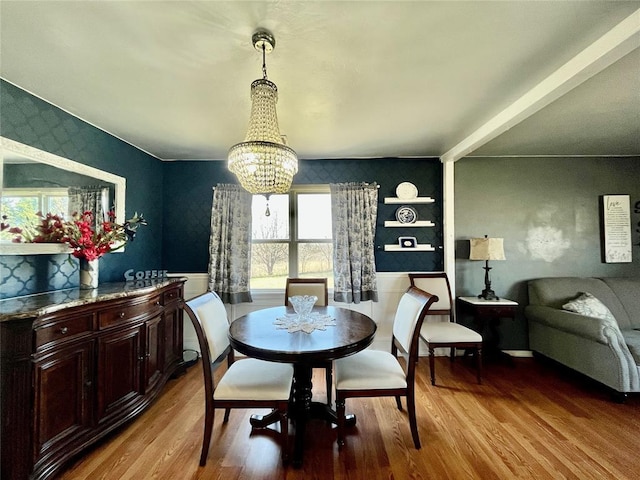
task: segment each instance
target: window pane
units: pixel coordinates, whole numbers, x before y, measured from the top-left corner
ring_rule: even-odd
[[[289,195],[270,195],[268,206],[270,214],[268,217],[265,213],[267,209],[267,203],[266,198],[262,195],[254,195],[252,202],[252,232],[253,240],[276,239],[289,239]]]
[[[332,243],[300,243],[298,246],[298,268],[300,277],[324,277],[333,278],[332,255]]]
[[[28,226],[38,224],[40,219],[37,214],[41,209],[39,198],[36,196],[26,197],[28,196],[3,196],[0,210],[0,214],[7,217],[6,223],[13,227],[24,229],[28,228]],[[9,234],[7,230],[0,235],[3,241],[10,241],[15,235]]]
[[[284,288],[288,274],[289,248],[287,243],[255,243],[252,245],[251,262],[251,288]]]
[[[332,239],[331,205],[331,199],[330,194],[298,194],[298,207],[297,211],[298,223],[298,239]]]
[[[68,213],[68,196],[51,196],[46,198],[48,204],[46,210],[47,213],[51,213],[63,217],[69,217]]]

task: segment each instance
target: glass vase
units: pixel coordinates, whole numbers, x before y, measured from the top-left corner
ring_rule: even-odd
[[[80,288],[81,289],[94,289],[98,287],[99,277],[99,259],[89,261],[85,259],[79,259]]]

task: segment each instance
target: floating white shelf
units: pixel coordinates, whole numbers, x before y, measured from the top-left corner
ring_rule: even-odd
[[[416,221],[412,223],[402,223],[398,221],[387,220],[384,224],[385,227],[432,227],[436,225],[430,221]]]
[[[409,204],[428,203],[432,203],[436,201],[431,197],[418,197],[410,199],[403,199],[395,197],[384,197],[384,204]]]
[[[430,244],[419,244],[414,247],[409,248],[394,244],[389,244],[384,246],[384,251],[435,251],[435,248]]]

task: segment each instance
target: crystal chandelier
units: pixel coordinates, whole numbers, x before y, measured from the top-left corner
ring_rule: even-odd
[[[262,52],[263,64],[263,78],[253,81],[251,85],[251,93],[252,105],[248,130],[245,141],[231,147],[228,154],[228,167],[237,177],[244,189],[253,194],[285,193],[289,191],[293,177],[298,170],[297,154],[286,145],[286,141],[279,131],[276,109],[277,97],[277,86],[267,79],[267,74],[265,58],[275,47],[275,39],[271,33],[262,29],[256,31],[252,37],[254,47]]]

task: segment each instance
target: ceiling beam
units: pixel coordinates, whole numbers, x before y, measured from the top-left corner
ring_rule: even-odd
[[[521,122],[596,74],[600,72],[624,56],[640,46],[640,8],[625,19],[522,96],[440,157],[443,163],[457,161]]]

